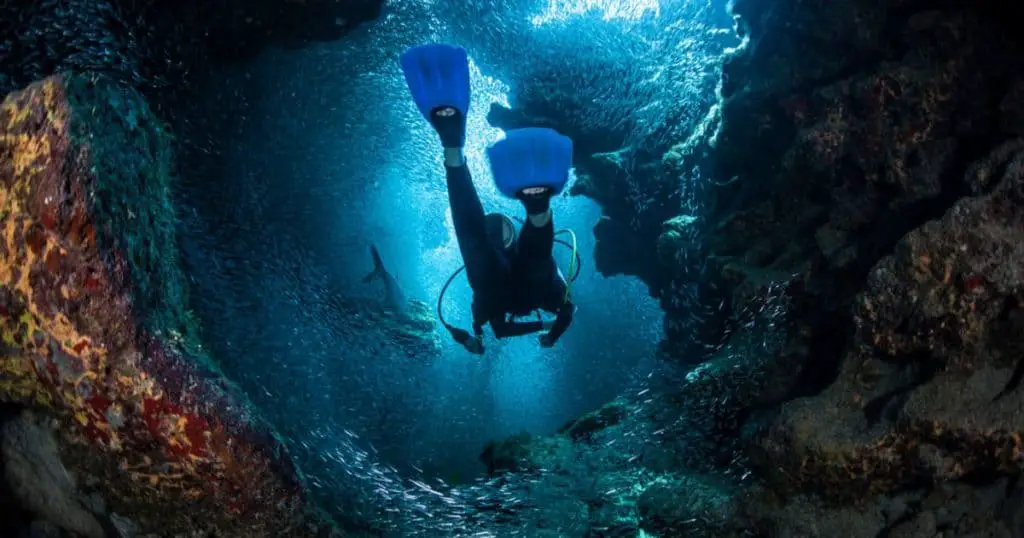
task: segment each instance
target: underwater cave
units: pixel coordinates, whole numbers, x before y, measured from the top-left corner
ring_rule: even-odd
[[[19,0],[0,4],[0,455],[0,535],[16,537],[331,536],[376,537],[1024,537],[1024,393],[1018,388],[1024,360],[1024,49],[1008,7],[953,0],[306,0],[239,1]],[[488,217],[476,220],[466,183],[470,180]],[[541,243],[535,266],[522,261]]]

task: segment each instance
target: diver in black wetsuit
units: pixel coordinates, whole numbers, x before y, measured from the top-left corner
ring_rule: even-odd
[[[485,215],[463,154],[471,94],[468,55],[461,47],[442,44],[429,44],[408,49],[399,60],[415,104],[440,137],[455,232],[473,295],[473,333],[445,324],[452,336],[468,350],[478,354],[483,352],[482,327],[488,323],[498,338],[523,335],[541,331],[540,344],[550,348],[570,325],[574,312],[566,281],[556,267],[552,254],[555,235],[550,207],[551,197],[563,189],[568,181],[572,157],[572,140],[549,128],[528,128],[509,131],[506,137],[487,150],[494,181],[504,195],[519,200],[524,206],[527,215],[517,241],[514,227],[508,218],[499,214]],[[556,320],[520,322],[513,319],[542,309],[557,315]]]
[[[448,193],[456,235],[473,295],[473,335],[458,329],[453,334],[470,352],[482,353],[482,327],[489,323],[496,337],[502,338],[546,331],[539,338],[542,347],[552,347],[572,322],[574,307],[567,293],[567,285],[553,259],[554,227],[550,203],[552,188],[540,186],[522,189],[518,196],[528,214],[517,239],[511,220],[500,214],[485,214],[463,154],[465,119],[456,108],[438,108],[431,116],[431,122],[442,141]],[[517,321],[510,318],[528,315],[539,308],[557,315],[553,323],[544,321]]]

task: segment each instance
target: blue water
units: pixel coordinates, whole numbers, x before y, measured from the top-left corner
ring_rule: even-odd
[[[328,295],[379,298],[380,284],[363,284],[359,278],[373,268],[368,249],[372,242],[408,296],[433,305],[446,279],[461,263],[449,213],[438,141],[409,98],[396,58],[407,47],[429,41],[459,42],[469,50],[473,91],[466,155],[485,208],[519,216],[520,204],[500,196],[491,181],[483,150],[503,135],[485,120],[490,102],[506,104],[529,83],[527,58],[571,59],[583,46],[591,57],[620,58],[638,77],[626,96],[613,71],[602,84],[578,88],[588,96],[575,118],[581,127],[618,114],[633,122],[627,142],[643,144],[672,113],[680,98],[663,66],[697,61],[674,45],[686,38],[665,28],[705,3],[677,0],[509,2],[477,3],[439,0],[392,2],[383,19],[340,41],[293,51],[273,50],[207,84],[220,90],[220,98],[196,105],[201,114],[222,119],[226,138],[213,148],[229,166],[206,172],[213,191],[232,195],[229,208],[195,196],[186,253],[194,265],[199,310],[216,357],[279,428],[330,511],[379,520],[402,535],[439,535],[422,511],[408,508],[433,496],[409,480],[471,483],[486,471],[478,458],[485,442],[525,431],[543,436],[642,382],[654,367],[663,314],[643,283],[628,277],[605,278],[594,270],[592,229],[602,213],[595,203],[583,197],[558,197],[553,203],[556,227],[575,230],[584,267],[572,291],[579,309],[572,327],[553,349],[542,349],[532,336],[500,341],[488,337],[486,356],[469,355],[438,328],[439,353],[410,358],[380,330],[358,326],[331,308]],[[451,321],[468,326],[470,293],[463,277],[448,290],[443,308]],[[556,258],[566,273],[571,252],[556,245]],[[634,105],[641,95],[647,107]]]

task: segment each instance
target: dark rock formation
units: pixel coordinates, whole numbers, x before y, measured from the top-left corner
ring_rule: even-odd
[[[199,1],[173,2],[158,0],[84,0],[71,2],[52,0],[15,0],[0,4],[0,96],[54,73],[66,71],[101,73],[144,90],[179,91],[195,74],[214,62],[234,62],[250,58],[268,46],[297,47],[313,42],[339,39],[359,24],[378,17],[383,4],[382,0],[280,0],[232,1],[215,3]]]
[[[1007,533],[1010,528],[985,518],[1010,496],[998,488],[988,508],[975,506],[973,486],[988,487],[1001,476],[1014,481],[1021,471],[1020,427],[1024,409],[1015,393],[1020,342],[1020,245],[1024,236],[1024,198],[1020,198],[1020,142],[1014,140],[1012,102],[1021,43],[1010,36],[998,13],[943,3],[736,2],[735,11],[750,40],[725,60],[720,122],[712,153],[717,181],[705,235],[710,253],[729,260],[728,288],[738,298],[767,280],[800,274],[802,291],[792,313],[797,327],[788,344],[808,363],[789,397],[800,396],[746,430],[754,470],[767,486],[744,497],[745,523],[765,534],[877,536],[881,531],[907,533],[913,524],[965,535],[982,532]],[[965,514],[936,525],[916,500],[887,520],[868,509],[844,507],[853,502],[891,505],[904,491],[921,500],[947,488],[962,489]]]
[[[634,425],[642,414],[666,442],[635,455],[652,474],[638,476],[640,529],[680,536],[1021,536],[1020,479],[1024,464],[1024,407],[1019,386],[1024,374],[1024,165],[1019,58],[1024,49],[1004,6],[950,1],[905,2],[735,0],[733,7],[744,44],[725,55],[719,103],[688,139],[666,150],[660,167],[646,171],[651,182],[674,170],[695,190],[680,197],[698,202],[659,227],[657,276],[667,314],[665,356],[675,363],[702,362],[683,379],[665,378],[644,407],[631,401],[626,420],[611,429]],[[784,317],[750,318],[764,289],[785,290]],[[575,442],[577,454],[607,450],[589,442]],[[756,331],[777,321],[779,330],[759,337]],[[644,218],[627,212],[614,220]],[[604,472],[621,472],[611,463]]]
[[[998,115],[1014,85],[1013,59],[1022,50],[993,13],[947,6],[799,3],[775,5],[737,2],[737,12],[747,15],[751,41],[726,61],[722,120],[716,146],[717,172],[735,179],[717,199],[718,230],[711,238],[715,254],[735,256],[743,274],[799,272],[808,278],[801,323],[811,336],[807,357],[823,370],[799,389],[818,396],[787,403],[754,450],[756,467],[777,491],[802,491],[830,501],[856,501],[958,479],[1015,475],[1020,472],[1019,424],[1024,409],[1012,392],[1016,360],[1011,350],[1018,346],[1019,275],[1004,268],[1021,266],[1019,244],[1024,236],[1018,158],[1019,145]],[[791,31],[792,24],[806,20],[810,35]]]
[[[12,496],[20,501],[20,505],[37,519],[33,526],[51,526],[88,538],[105,538],[105,531],[96,518],[77,497],[78,489],[71,476],[62,465],[51,421],[25,410],[18,416],[0,425],[0,458],[3,462],[4,477],[12,491]],[[33,534],[41,534],[35,529]]]
[[[5,352],[0,356],[0,400],[42,409],[61,425],[57,445],[62,463],[76,481],[53,472],[54,455],[36,418],[26,415],[4,427],[5,470],[14,494],[22,500],[24,509],[58,526],[92,537],[96,526],[70,496],[73,482],[95,484],[110,510],[129,515],[143,532],[195,532],[287,536],[329,531],[306,502],[301,477],[273,432],[218,372],[197,339],[195,324],[187,310],[183,276],[177,266],[173,209],[170,202],[170,153],[166,131],[136,91],[102,77],[53,77],[10,95],[0,106],[0,300],[0,328]],[[23,442],[33,436],[41,442]]]
[[[766,458],[783,471],[777,477],[788,486],[813,490],[830,497],[855,500],[878,493],[900,491],[924,483],[938,483],[971,477],[1014,476],[1024,469],[1023,422],[1024,400],[1017,388],[1020,379],[1024,286],[1020,268],[1024,266],[1024,196],[1024,152],[1017,153],[988,193],[960,200],[941,220],[931,221],[904,237],[893,254],[880,261],[872,271],[856,306],[857,333],[844,358],[838,380],[817,397],[788,403],[765,440]]]
[[[723,534],[726,530],[734,508],[730,486],[716,479],[691,475],[683,475],[658,482],[646,488],[637,502],[637,509],[642,529],[657,535],[680,536],[715,536]]]
[[[564,434],[574,441],[589,440],[595,432],[616,425],[624,419],[628,412],[628,404],[622,400],[614,400],[601,408],[571,421],[559,429],[559,433]]]
[[[555,468],[571,456],[572,444],[569,438],[560,435],[548,437],[531,435],[526,431],[504,440],[488,443],[481,453],[480,459],[488,468],[488,472],[492,474],[506,472],[532,472],[542,468],[549,468],[552,463]]]

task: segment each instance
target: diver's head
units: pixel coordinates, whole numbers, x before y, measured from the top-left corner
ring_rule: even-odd
[[[513,223],[509,217],[499,213],[488,213],[485,218],[486,229],[489,240],[491,244],[505,251],[513,249],[516,242],[516,231]]]

